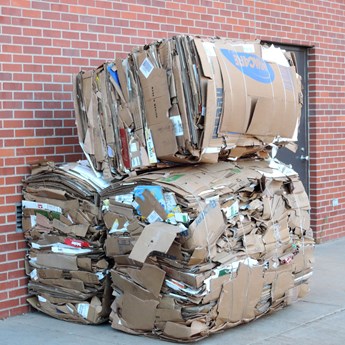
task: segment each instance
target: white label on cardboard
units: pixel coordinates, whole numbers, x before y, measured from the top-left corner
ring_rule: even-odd
[[[31,270],[30,277],[32,280],[37,280],[38,278],[37,269],[34,269],[32,272]]]
[[[108,144],[107,148],[107,152],[109,157],[113,158],[115,155],[114,156],[114,151]]]
[[[148,78],[154,68],[153,64],[152,64],[148,58],[145,58],[140,67],[140,70],[145,77],[146,78]]]
[[[147,219],[150,224],[160,221],[162,221],[163,220],[155,210],[154,210],[148,215]]]
[[[226,216],[229,220],[238,215],[239,211],[239,203],[237,199],[232,205],[224,209],[225,211]]]
[[[188,213],[184,213],[186,212],[182,213],[175,213],[175,220],[178,222],[186,223],[189,222],[190,219]]]
[[[69,310],[72,315],[74,313],[74,309],[70,306],[67,304],[66,305],[67,309]]]
[[[275,236],[276,241],[280,243],[281,241],[280,228],[280,224],[278,223],[274,223],[273,226],[274,234],[274,238]]]
[[[46,301],[48,300],[43,297],[39,295],[38,294],[38,298],[39,302],[43,303],[48,302]]]
[[[30,219],[31,227],[32,227],[36,226],[37,222],[36,217],[36,215],[30,215]]]
[[[243,44],[243,51],[247,53],[254,53],[255,51],[254,45],[252,44]]]
[[[62,209],[60,207],[45,203],[40,203],[31,201],[23,200],[22,203],[22,207],[24,208],[35,209],[39,209],[51,211],[55,212],[62,213]]]
[[[137,152],[138,150],[138,146],[136,142],[132,142],[130,145],[130,152]]]
[[[216,57],[216,53],[214,47],[214,43],[208,42],[203,42],[203,46],[208,57]]]
[[[183,136],[183,127],[181,117],[180,115],[174,115],[176,116],[171,116],[170,119],[172,121],[174,129],[175,136]]]
[[[209,197],[205,199],[206,204],[208,204],[213,201],[214,201],[218,202],[219,200],[219,195],[214,195],[216,196]]]
[[[214,153],[218,153],[222,150],[221,149],[220,147],[208,147],[203,149],[203,154],[209,153],[210,154]]]
[[[114,221],[111,228],[109,232],[110,233],[114,232],[118,229],[119,223],[118,219],[114,219],[116,220]]]
[[[132,206],[137,210],[140,206],[135,200],[132,202]]]
[[[129,193],[130,194],[116,195],[115,197],[115,201],[121,203],[128,204],[126,205],[131,205],[133,200],[133,194]]]
[[[204,116],[206,115],[206,108],[207,107],[203,106],[202,107],[201,115]]]
[[[42,246],[34,242],[32,242],[31,245],[32,248],[35,249],[40,249],[41,247]]]
[[[95,273],[99,281],[102,281],[100,280],[104,279],[105,276],[103,272],[97,272]]]
[[[131,166],[132,168],[139,167],[141,165],[140,158],[138,155],[137,157],[133,157],[131,160]]]
[[[173,192],[168,192],[164,193],[164,199],[166,207],[165,206],[165,211],[168,213],[170,213],[177,205],[175,197],[175,193]]]
[[[83,318],[87,319],[88,312],[89,310],[89,306],[91,306],[87,303],[79,303],[77,306],[77,311]]]
[[[158,163],[157,162],[157,157],[155,151],[152,135],[150,129],[146,127],[145,130],[145,135],[147,147],[147,153],[149,158],[149,162],[152,164]]]

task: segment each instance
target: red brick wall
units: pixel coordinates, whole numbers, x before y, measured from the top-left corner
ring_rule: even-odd
[[[309,55],[310,149],[310,184],[313,228],[318,242],[345,236],[345,196],[343,192],[345,185],[345,72],[345,39],[344,35],[345,7],[343,0],[324,1],[316,0],[287,1],[283,0],[225,0],[221,1],[199,0],[121,0],[117,1],[81,0],[53,0],[49,1],[13,0],[1,0],[0,5],[0,239],[0,319],[25,312],[26,282],[23,269],[25,250],[22,234],[15,232],[15,203],[20,201],[21,180],[29,172],[28,165],[31,161],[46,158],[59,162],[76,160],[81,157],[73,118],[72,85],[72,74],[77,72],[83,67],[93,67],[118,55],[122,56],[134,46],[178,33],[250,39],[258,38],[285,43],[303,45],[315,45]],[[331,202],[333,198],[339,198],[339,206],[333,207]]]

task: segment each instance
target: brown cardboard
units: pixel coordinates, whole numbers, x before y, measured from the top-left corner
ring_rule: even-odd
[[[208,333],[208,328],[206,324],[198,321],[193,321],[190,326],[185,326],[185,325],[173,322],[167,322],[164,329],[163,334],[171,338],[176,339],[180,339],[184,340],[186,339],[190,339],[194,336],[203,332]]]
[[[77,264],[79,269],[82,269],[89,272],[92,272],[92,265],[91,258],[87,257],[78,257],[77,260]]]
[[[252,307],[256,305],[260,298],[263,285],[262,268],[253,269],[254,275],[251,274],[251,270],[247,265],[240,264],[235,278],[225,283],[224,282],[222,293],[220,297],[218,308],[218,322],[231,322],[235,323],[245,318],[251,317]],[[253,276],[260,279],[255,281],[254,285],[254,279],[251,283]]]
[[[77,262],[77,258],[74,256],[69,256],[61,254],[47,253],[49,254],[38,253],[37,256],[37,263],[38,265],[47,267],[60,269],[65,270],[78,270]]]
[[[159,202],[150,191],[146,190],[145,190],[142,195],[143,195],[144,199],[143,199],[139,197],[135,198],[135,200],[140,206],[140,210],[142,214],[145,218],[148,218],[152,212],[156,212],[162,220],[165,220],[167,217],[166,213],[164,209]]]
[[[45,269],[37,269],[37,274],[39,278],[46,279],[57,279],[62,278],[63,274],[63,270],[55,269],[43,268]]]
[[[144,264],[141,270],[129,268],[126,271],[131,278],[137,283],[144,287],[149,291],[152,292],[155,297],[159,297],[160,292],[165,276],[165,271],[158,268],[157,266],[148,264]]]
[[[81,291],[84,291],[84,283],[81,281],[77,279],[63,279],[59,278],[61,279],[39,279],[39,280],[42,284],[54,286],[60,286],[69,289]]]
[[[117,255],[127,254],[130,253],[133,248],[133,245],[130,238],[128,237],[122,236],[120,237],[108,237],[105,241],[105,243],[106,255],[110,257]]]
[[[155,300],[142,300],[138,298],[134,295],[125,292],[123,296],[123,307],[121,313],[123,318],[126,322],[129,327],[136,330],[152,330],[154,323],[156,311],[156,308],[159,302]]]
[[[295,71],[291,68],[269,63],[263,60],[260,52],[263,49],[258,42],[239,44],[216,42],[216,54],[221,67],[224,84],[224,108],[228,110],[222,118],[220,128],[221,133],[233,132],[250,134],[258,136],[279,136],[292,139],[300,114],[300,105],[298,101],[298,86],[296,82]],[[243,114],[240,118],[237,114]]]
[[[113,284],[119,289],[123,292],[134,295],[140,299],[143,300],[151,300],[156,299],[156,298],[153,293],[143,288],[139,285],[135,283],[130,280],[125,276],[120,274],[113,270],[111,272],[111,276]]]
[[[98,276],[95,274],[90,272],[80,271],[71,271],[70,273],[72,277],[73,278],[77,279],[87,284],[91,284],[96,285],[100,283]]]
[[[163,265],[162,266],[162,267],[169,277],[183,282],[196,288],[197,288],[201,287],[204,282],[204,280],[210,276],[212,271],[208,271],[204,273],[199,273],[186,272],[179,270]]]
[[[72,225],[68,226],[62,222],[56,219],[54,219],[53,222],[53,227],[65,233],[66,234],[73,234],[77,236],[84,237],[85,237],[88,230],[89,226],[88,224],[80,224]]]
[[[165,253],[168,251],[175,238],[177,234],[181,230],[177,227],[165,223],[158,222],[150,224],[145,227],[137,242],[136,242],[132,251],[129,256],[130,259],[135,260],[139,262],[144,263],[147,257],[154,251]]]
[[[210,246],[216,242],[221,234],[224,232],[226,226],[224,221],[222,212],[219,204],[215,202],[210,202],[204,209],[196,219],[189,227],[189,231],[191,236],[187,241],[185,245],[190,249],[194,249],[198,247],[206,247]]]

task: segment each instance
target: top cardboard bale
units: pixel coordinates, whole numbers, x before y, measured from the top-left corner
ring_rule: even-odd
[[[259,41],[234,41],[223,39],[204,39],[187,36],[178,36],[164,40],[136,49],[124,60],[118,59],[87,72],[82,71],[75,77],[75,98],[76,120],[80,144],[88,159],[96,171],[103,171],[106,178],[125,175],[132,171],[156,166],[167,162],[180,164],[202,162],[213,163],[221,159],[236,158],[249,155],[260,155],[272,143],[284,143],[296,140],[302,102],[301,80],[296,71],[292,54],[279,48],[263,46]]]

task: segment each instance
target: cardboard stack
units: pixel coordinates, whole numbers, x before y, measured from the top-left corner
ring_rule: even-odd
[[[133,334],[142,334],[182,342],[198,340],[218,331],[249,321],[291,303],[308,292],[308,280],[312,273],[313,240],[310,228],[309,201],[298,175],[288,167],[274,160],[268,161],[251,159],[213,164],[203,164],[153,171],[112,184],[102,192],[104,218],[108,233],[105,244],[107,255],[116,261],[111,273],[115,298],[110,317],[113,328]]]
[[[56,168],[52,162],[40,162],[32,166],[32,174],[24,181],[23,196],[23,230],[29,246],[26,264],[26,271],[30,278],[28,285],[30,296],[27,301],[35,308],[58,319],[88,324],[97,324],[108,320],[112,298],[108,269],[109,264],[105,257],[104,249],[105,231],[99,205],[100,201],[100,192],[109,185],[104,179],[95,176],[92,170],[87,166],[80,163],[66,164]]]
[[[263,46],[257,41],[234,41],[222,39],[204,39],[187,36],[176,36],[171,39],[159,41],[135,50],[125,59],[105,64],[94,70],[80,73],[76,76],[74,89],[76,117],[80,144],[94,171],[103,171],[105,178],[122,177],[132,171],[161,166],[170,162],[181,164],[200,162],[214,163],[221,159],[236,158],[248,156],[266,156],[272,144],[285,145],[296,139],[302,102],[301,81],[296,71],[294,55],[273,46]]]

